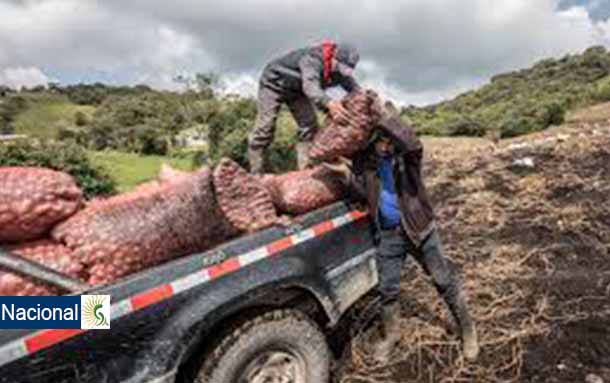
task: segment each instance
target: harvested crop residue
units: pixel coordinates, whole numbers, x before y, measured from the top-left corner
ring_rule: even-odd
[[[597,378],[610,383],[610,122],[592,124],[583,123],[494,145],[478,143],[471,148],[453,147],[450,140],[444,145],[427,145],[426,180],[435,203],[447,255],[462,267],[472,312],[477,321],[482,351],[477,363],[467,363],[462,359],[456,330],[432,285],[414,264],[405,268],[402,289],[402,319],[403,337],[389,365],[377,365],[366,351],[372,330],[356,338],[348,372],[339,380],[344,383],[399,382],[581,382]]]

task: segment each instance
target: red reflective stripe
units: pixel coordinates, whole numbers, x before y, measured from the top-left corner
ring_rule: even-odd
[[[333,230],[335,228],[333,223],[331,222],[333,221],[326,221],[316,225],[312,228],[312,229],[317,237],[318,236]]]
[[[25,339],[25,343],[27,350],[30,354],[49,347],[53,345],[80,334],[86,331],[85,330],[79,329],[53,329],[51,330],[45,330],[30,337]]]
[[[240,264],[238,258],[232,258],[225,261],[215,266],[209,268],[208,271],[211,279],[213,279],[234,271],[240,268]]]
[[[358,220],[367,216],[368,214],[367,212],[359,211],[356,210],[349,213],[354,220]]]
[[[269,255],[272,255],[293,246],[293,243],[291,237],[285,237],[266,246],[268,251]]]
[[[326,40],[322,43],[323,53],[323,71],[324,83],[327,84],[331,81],[332,63],[336,53],[336,44],[331,40]]]
[[[173,295],[173,289],[170,284],[166,284],[137,295],[131,298],[131,303],[134,311],[148,306],[168,298]]]

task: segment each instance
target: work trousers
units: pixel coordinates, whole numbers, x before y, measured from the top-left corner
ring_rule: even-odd
[[[304,142],[311,141],[318,128],[317,116],[312,102],[304,95],[286,96],[278,92],[263,85],[261,85],[258,92],[257,107],[257,114],[254,127],[249,136],[249,147],[254,150],[267,148],[272,143],[275,132],[277,118],[282,104],[286,104],[298,125],[297,136],[299,140]]]

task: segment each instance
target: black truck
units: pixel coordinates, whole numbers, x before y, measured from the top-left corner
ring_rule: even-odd
[[[247,383],[271,382],[322,383],[329,381],[330,366],[337,353],[329,344],[345,313],[377,284],[370,216],[346,202],[339,202],[295,219],[290,226],[277,226],[233,240],[209,251],[180,258],[133,275],[108,286],[86,287],[66,277],[26,263],[7,265],[25,275],[34,276],[62,287],[72,294],[106,294],[111,296],[111,330],[0,330],[0,382],[5,383],[168,383],[172,382]],[[3,259],[16,259],[5,252]]]

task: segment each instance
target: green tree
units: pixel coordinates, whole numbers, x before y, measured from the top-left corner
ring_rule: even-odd
[[[0,134],[11,134],[14,132],[14,128],[13,123],[16,117],[19,113],[27,108],[28,104],[25,98],[21,96],[10,96],[0,100]]]

